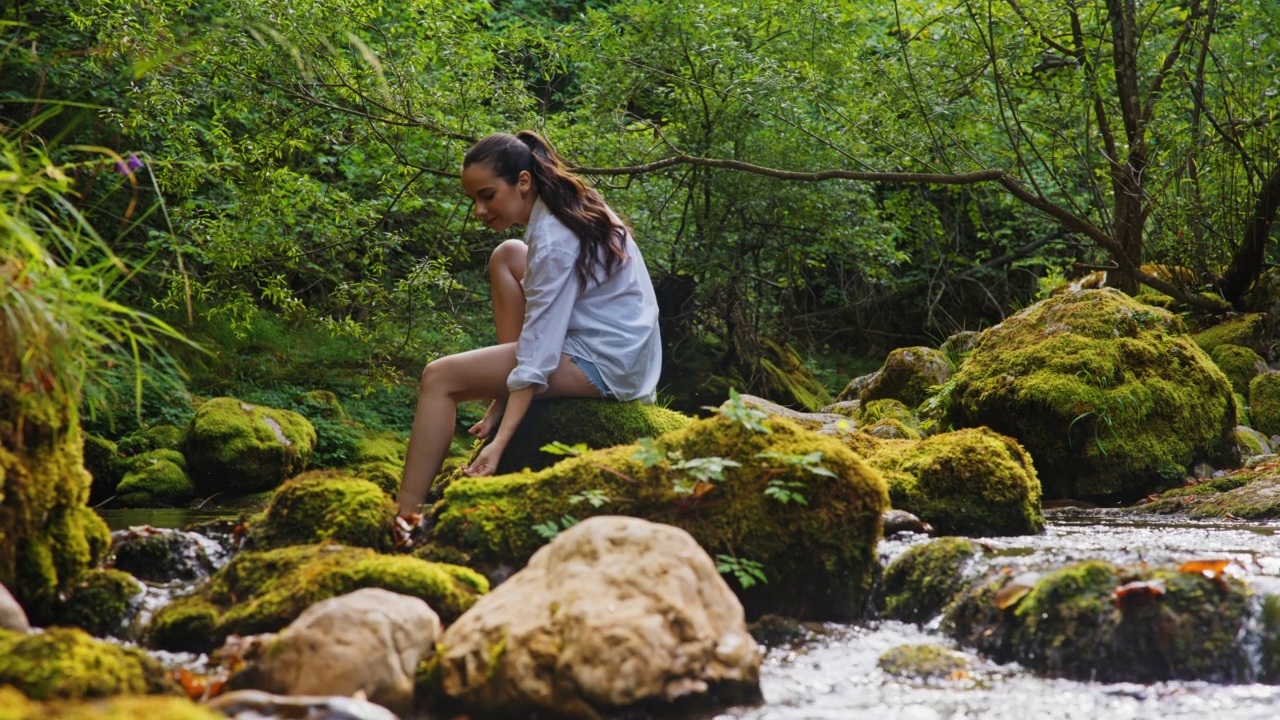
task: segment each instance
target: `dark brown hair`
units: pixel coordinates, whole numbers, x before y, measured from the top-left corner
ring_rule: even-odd
[[[470,148],[464,157],[463,168],[478,163],[487,164],[492,172],[510,185],[517,184],[521,171],[528,171],[541,198],[548,208],[579,240],[580,244],[575,271],[584,287],[594,277],[598,268],[603,269],[606,278],[612,275],[620,261],[626,259],[625,246],[628,229],[621,223],[615,223],[599,193],[569,171],[562,159],[544,138],[531,130],[522,130],[515,134],[497,133],[486,136]],[[606,249],[602,263],[599,250],[602,246]]]

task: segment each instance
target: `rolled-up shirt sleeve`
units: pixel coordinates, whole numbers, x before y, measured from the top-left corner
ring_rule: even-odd
[[[539,394],[547,388],[549,375],[558,367],[575,302],[580,292],[580,282],[574,270],[577,255],[553,245],[539,247],[531,246],[524,279],[524,288],[526,304],[524,321],[516,346],[516,366],[507,379],[508,392],[513,392],[529,387]]]

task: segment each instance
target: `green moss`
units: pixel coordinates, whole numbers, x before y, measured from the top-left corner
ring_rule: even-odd
[[[1261,602],[1262,640],[1262,664],[1260,681],[1274,684],[1280,680],[1280,596],[1274,595],[1266,595]]]
[[[331,541],[351,546],[371,548],[385,552],[392,550],[390,529],[396,512],[395,503],[375,484],[330,470],[308,472],[286,482],[274,494],[261,520],[251,524],[247,538],[250,548],[263,549]]]
[[[229,492],[252,492],[273,488],[283,480],[296,474],[305,467],[317,441],[316,430],[306,418],[294,412],[255,405],[224,397],[210,400],[198,409],[187,429],[182,448],[193,471],[193,478],[200,493]]]
[[[184,698],[160,696],[120,696],[111,698],[81,701],[55,701],[47,703],[37,703],[25,700],[20,693],[8,688],[0,688],[0,720],[110,720],[137,720],[153,718],[167,720],[225,720],[225,716]]]
[[[954,674],[966,671],[969,663],[962,655],[953,651],[933,645],[904,645],[893,648],[881,655],[877,662],[878,667],[889,675],[905,678],[918,679],[946,678]]]
[[[1247,395],[1250,381],[1259,374],[1260,368],[1265,371],[1266,367],[1265,360],[1250,348],[1229,344],[1220,344],[1208,352],[1211,358],[1230,380],[1234,392]]]
[[[1259,477],[1239,487],[1201,499],[1188,509],[1189,517],[1199,519],[1233,517],[1253,520],[1274,519],[1280,518],[1280,473],[1273,468],[1263,477]]]
[[[1235,432],[1236,445],[1240,452],[1243,458],[1266,454],[1269,448],[1265,447],[1259,433],[1247,427],[1238,427]]]
[[[269,551],[240,553],[193,594],[178,599],[158,612],[149,627],[148,642],[155,647],[173,650],[206,651],[221,644],[226,635],[271,632],[281,630],[313,603],[366,587],[378,587],[425,600],[446,623],[453,621],[489,589],[487,580],[468,568],[423,561],[413,557],[384,555],[369,549],[328,544],[285,547]]]
[[[499,474],[515,472],[526,468],[537,470],[553,465],[564,457],[541,452],[541,447],[558,441],[570,445],[583,444],[592,449],[603,448],[632,443],[642,437],[654,437],[687,425],[691,420],[686,416],[663,408],[634,401],[623,403],[600,399],[561,398],[534,402],[515,432],[500,461]]]
[[[912,427],[916,427],[917,419],[913,411],[899,400],[893,399],[881,399],[861,403],[857,417],[859,426],[868,426],[881,420],[888,419],[898,420]]]
[[[403,461],[398,462],[378,461],[368,461],[345,468],[342,472],[356,478],[370,482],[376,485],[389,497],[396,497],[401,483],[404,465]],[[442,473],[449,469],[457,469],[457,464],[450,466],[446,460],[446,467],[442,467]]]
[[[126,572],[113,569],[96,569],[83,574],[70,590],[58,611],[57,624],[78,627],[95,636],[120,635],[124,629],[124,624],[134,611],[132,605],[138,601],[145,590],[144,586]]]
[[[114,494],[123,474],[120,464],[122,458],[115,442],[95,435],[84,435],[84,459],[85,467],[92,477],[90,502],[97,503],[105,500]]]
[[[954,377],[945,421],[955,427],[986,426],[1018,440],[1035,460],[1046,497],[1138,496],[1182,477],[1189,466],[1202,460],[1223,461],[1231,451],[1237,409],[1226,377],[1184,333],[1180,320],[1167,312],[1137,303],[1115,290],[1098,290],[1054,297],[1030,307],[985,332],[977,346]]]
[[[45,700],[54,698],[75,699],[102,697],[124,694],[177,694],[179,688],[169,680],[163,667],[142,650],[96,640],[80,630],[71,628],[50,628],[39,634],[19,634],[0,631],[0,685],[13,685],[30,698]]]
[[[1256,376],[1252,380],[1249,387],[1250,407],[1250,415],[1255,429],[1269,437],[1280,434],[1280,373],[1271,372]]]
[[[1196,332],[1193,337],[1195,343],[1208,354],[1221,345],[1228,344],[1252,348],[1258,344],[1265,326],[1265,315],[1261,313],[1253,313],[1233,316],[1222,322]]]
[[[889,486],[891,506],[914,514],[932,525],[939,533],[977,536],[1034,534],[1043,530],[1044,522],[1040,504],[1041,490],[1036,470],[1030,457],[1016,441],[985,428],[975,428],[940,434],[916,443],[886,444],[868,459],[881,473]]]
[[[1200,574],[1148,569],[1125,570],[1101,561],[1091,561],[1049,573],[1016,606],[1010,658],[1034,669],[1055,675],[1106,682],[1126,681],[1141,682],[1182,679],[1228,682],[1245,678],[1247,661],[1237,642],[1248,616],[1248,596],[1240,582],[1223,577],[1214,582]],[[1135,581],[1164,590],[1158,596],[1118,589]],[[1125,594],[1119,601],[1114,594]]]
[[[183,504],[194,496],[195,486],[185,471],[186,461],[182,454],[176,451],[163,449],[150,451],[126,461],[127,470],[116,491],[117,502],[122,505],[136,507],[163,505],[174,506]]]
[[[1241,469],[1229,472],[1223,475],[1166,491],[1142,504],[1134,506],[1129,510],[1139,513],[1170,514],[1185,512],[1203,500],[1244,486],[1256,480],[1274,475],[1274,470],[1269,471],[1264,469]]]
[[[771,612],[831,618],[860,617],[877,563],[874,547],[879,533],[879,517],[888,504],[883,479],[834,438],[823,437],[780,418],[770,420],[774,432],[762,435],[718,414],[657,438],[652,445],[659,458],[675,452],[686,461],[717,456],[741,463],[725,469],[723,480],[697,487],[687,479],[682,494],[675,482],[685,477],[667,460],[646,468],[637,456],[640,446],[628,445],[589,452],[542,471],[455,480],[433,512],[439,518],[433,534],[437,544],[463,549],[477,566],[521,566],[545,541],[534,526],[600,514],[625,514],[673,524],[686,530],[710,553],[732,555],[762,563],[769,582],[738,592],[751,616]],[[820,465],[835,476],[829,478],[777,459],[761,458],[764,451],[797,457],[820,452]],[[784,504],[763,493],[770,483],[794,483],[808,504]],[[572,499],[590,490],[610,499],[599,508]]]
[[[1176,306],[1176,301],[1170,296],[1154,291],[1147,289],[1134,296],[1134,301],[1147,305],[1158,307],[1167,310],[1171,310]]]
[[[944,383],[950,376],[950,368],[945,355],[929,347],[909,347],[896,349],[890,352],[876,377],[863,387],[859,396],[864,406],[873,400],[894,399],[909,407],[915,407],[927,398],[931,387]]]
[[[762,356],[760,362],[760,369],[764,376],[766,396],[771,400],[810,412],[816,412],[832,402],[832,396],[815,378],[794,348],[764,337],[762,341]]]
[[[331,420],[347,420],[348,416],[336,394],[329,390],[318,389],[305,392],[299,400],[307,407],[307,417],[316,417]]]
[[[924,623],[938,614],[966,588],[965,570],[971,559],[977,555],[978,547],[970,541],[958,538],[940,538],[911,548],[894,559],[885,570],[878,597],[877,604],[885,617],[906,622]]]
[[[1242,394],[1234,394],[1237,406],[1237,415],[1236,424],[1249,427],[1253,427],[1252,421],[1249,412],[1248,402]]]
[[[923,437],[916,428],[896,418],[890,417],[885,417],[858,429],[859,432],[881,439],[919,440]]]

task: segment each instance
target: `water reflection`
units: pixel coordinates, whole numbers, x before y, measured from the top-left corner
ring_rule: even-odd
[[[229,518],[235,518],[248,511],[242,508],[103,508],[96,511],[107,523],[112,531],[135,526],[148,525],[158,528],[183,528],[193,523]]]

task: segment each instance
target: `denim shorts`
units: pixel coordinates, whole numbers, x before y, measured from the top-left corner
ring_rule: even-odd
[[[569,355],[570,359],[580,368],[590,383],[599,391],[602,398],[609,399],[616,399],[616,395],[607,385],[604,381],[596,365],[590,361],[573,355]]]

